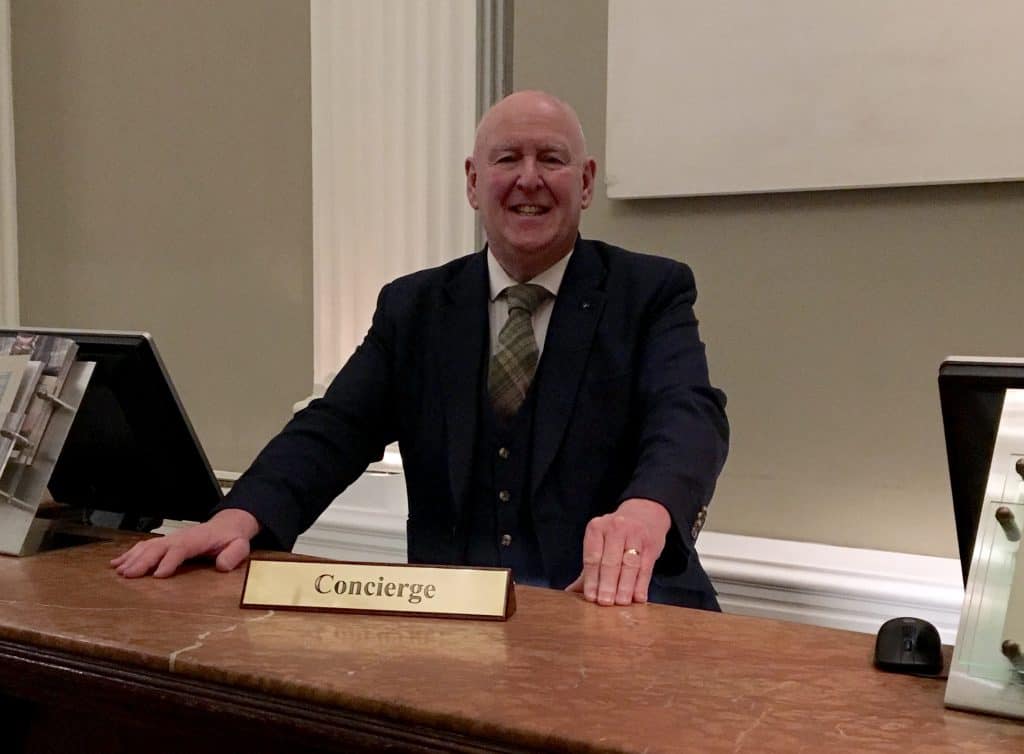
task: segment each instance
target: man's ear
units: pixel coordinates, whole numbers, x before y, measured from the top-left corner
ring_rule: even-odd
[[[467,157],[464,164],[466,175],[466,192],[469,205],[475,210],[478,209],[478,203],[476,195],[476,189],[477,175],[472,157]]]
[[[582,173],[582,180],[583,184],[581,198],[581,207],[584,209],[588,208],[592,200],[597,167],[595,158],[591,157],[586,160]]]

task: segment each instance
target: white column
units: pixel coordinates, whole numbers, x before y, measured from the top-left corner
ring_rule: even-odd
[[[322,387],[361,341],[369,325],[380,286],[402,274],[441,263],[474,250],[474,216],[465,199],[463,161],[472,148],[476,103],[476,1],[468,0],[311,0],[311,22],[314,273],[314,383]]]
[[[19,320],[17,215],[12,80],[10,5],[9,0],[0,0],[0,326],[18,326]]]

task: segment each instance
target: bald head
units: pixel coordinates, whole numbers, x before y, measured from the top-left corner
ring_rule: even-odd
[[[474,156],[478,155],[482,143],[489,138],[495,126],[517,113],[532,112],[545,113],[563,119],[575,153],[578,159],[586,159],[586,142],[580,121],[574,109],[566,102],[546,92],[538,90],[523,90],[508,95],[491,107],[482,117],[477,127],[474,145]]]
[[[479,212],[487,237],[489,248],[508,274],[520,282],[525,282],[547,269],[571,250],[577,237],[581,212],[591,202],[596,162],[586,155],[585,141],[578,117],[570,106],[552,95],[538,91],[521,91],[508,96],[492,107],[481,120],[477,130],[473,154],[466,159],[467,195],[470,205]]]

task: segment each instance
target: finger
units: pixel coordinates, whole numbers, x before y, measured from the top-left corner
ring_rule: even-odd
[[[597,602],[602,552],[604,547],[604,536],[600,519],[593,519],[588,525],[585,532],[583,544],[583,567],[582,571],[583,585],[583,593],[586,600],[592,602]]]
[[[154,578],[166,578],[172,576],[186,559],[195,555],[201,554],[201,551],[193,554],[188,548],[177,542],[176,544],[167,548],[166,552],[153,572]]]
[[[621,567],[615,601],[620,605],[628,605],[633,602],[639,574],[642,566],[642,545],[639,536],[634,534],[626,536],[624,549],[621,559]]]
[[[613,520],[609,531],[604,536],[604,547],[601,557],[600,576],[597,601],[603,605],[611,605],[615,603],[622,562],[622,555],[625,548],[625,534],[623,528],[625,521],[621,516],[616,516]]]
[[[571,592],[582,592],[584,579],[582,571],[581,573],[572,583],[565,587],[564,591]]]
[[[146,539],[137,543],[117,558],[121,564],[133,562],[143,555],[152,547],[159,544],[160,539]]]
[[[109,561],[110,565],[115,568],[130,559],[132,555],[145,543],[139,542]]]
[[[640,603],[644,603],[648,601],[648,593],[653,571],[654,564],[657,556],[654,552],[652,546],[646,549],[641,551],[641,565],[637,577],[633,597],[634,601]]]
[[[134,578],[145,575],[151,571],[161,559],[166,551],[166,544],[160,539],[141,543],[144,547],[133,548],[134,552],[130,553],[128,558],[117,569],[119,575],[129,578]]]
[[[217,570],[225,572],[232,570],[248,557],[250,550],[250,546],[248,540],[240,538],[231,541],[218,555],[215,562]]]
[[[140,542],[135,545],[129,550],[121,555],[117,560],[119,561],[116,566],[118,574],[124,576],[141,557],[143,557],[147,549],[146,542]]]

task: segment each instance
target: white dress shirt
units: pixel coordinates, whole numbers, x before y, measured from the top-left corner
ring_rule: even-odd
[[[490,342],[492,356],[497,348],[498,336],[508,317],[508,304],[505,289],[519,283],[507,274],[489,248],[487,256],[490,289],[489,302]],[[525,283],[540,285],[551,293],[551,297],[542,302],[532,314],[532,322],[538,349],[538,357],[543,351],[546,335],[557,294],[570,258],[573,252],[571,251],[546,270]]]

